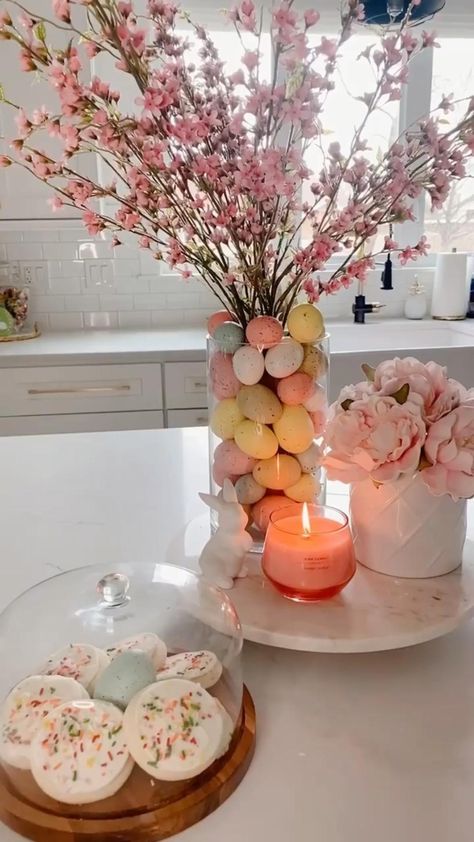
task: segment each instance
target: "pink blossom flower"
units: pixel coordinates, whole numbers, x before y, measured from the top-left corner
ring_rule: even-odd
[[[429,33],[423,30],[422,35],[422,46],[425,48],[430,47],[434,47],[439,48],[440,46],[436,39],[436,32]]]
[[[419,465],[421,451],[426,435],[426,427],[416,405],[408,401],[401,406],[394,398],[370,395],[353,401],[346,410],[339,406],[327,427],[325,439],[330,451],[324,461],[329,478],[346,482],[354,482],[370,477],[379,482],[394,481],[404,474],[414,473]]]
[[[69,0],[52,0],[52,6],[54,14],[61,20],[67,23],[69,23],[71,19],[70,14],[70,4]]]
[[[307,299],[309,303],[316,303],[319,299],[319,290],[312,279],[308,278],[302,285],[302,288],[307,295]]]
[[[90,210],[86,210],[83,214],[83,221],[88,231],[92,235],[97,234],[104,230],[105,226],[99,215]]]
[[[425,456],[432,465],[422,471],[422,478],[432,493],[436,495],[450,494],[455,501],[461,498],[469,498],[474,496],[474,400],[457,407],[430,426],[425,444]]]
[[[409,384],[409,400],[417,405],[428,423],[432,423],[459,405],[465,394],[463,387],[457,381],[447,378],[447,369],[433,362],[425,364],[413,357],[397,358],[380,363],[375,370],[374,387],[381,395],[392,395],[400,389],[404,384]]]
[[[304,12],[304,16],[305,26],[308,28],[318,23],[320,18],[320,14],[317,10],[313,9],[309,9]]]
[[[59,211],[63,208],[64,204],[63,199],[58,195],[56,195],[48,200],[48,202],[50,206],[54,213],[55,212]]]
[[[257,66],[258,62],[258,51],[246,51],[242,59],[242,63],[251,71]]]
[[[0,155],[0,166],[1,168],[5,168],[11,166],[13,162],[8,156],[4,155]]]

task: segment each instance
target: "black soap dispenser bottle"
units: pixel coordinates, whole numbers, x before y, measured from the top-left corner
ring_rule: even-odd
[[[474,275],[472,275],[470,283],[470,290],[468,306],[466,314],[466,318],[474,318]]]

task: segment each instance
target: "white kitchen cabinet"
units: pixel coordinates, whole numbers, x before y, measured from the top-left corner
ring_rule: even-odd
[[[168,410],[167,415],[167,427],[173,428],[178,427],[189,427],[206,426],[208,423],[208,412],[206,408],[197,408],[199,409]]]
[[[70,208],[58,217],[51,209],[47,199],[54,195],[52,189],[19,166],[11,166],[7,168],[0,168],[0,221],[20,219],[76,218],[81,216],[81,212]],[[28,114],[44,105],[54,113],[58,113],[58,98],[53,89],[33,72],[27,73],[20,70],[19,51],[15,43],[1,40],[0,45],[0,55],[1,81],[6,99],[21,105]],[[0,154],[11,155],[10,140],[18,135],[15,122],[16,110],[2,102],[0,106]],[[61,145],[45,133],[36,136],[36,148],[42,150],[56,158],[60,155]],[[78,172],[95,179],[97,171],[96,159],[94,155],[86,156],[81,155],[78,159]],[[27,6],[32,12],[45,13],[51,11],[51,4],[43,0],[28,0]],[[52,41],[57,47],[67,44],[67,33],[49,26]],[[7,2],[2,4],[10,13],[13,19],[18,16],[19,10]],[[81,78],[87,82],[90,77],[89,65],[85,63]],[[78,7],[74,14],[81,16],[86,12]]]
[[[138,411],[132,412],[89,413],[69,415],[18,416],[7,418],[0,418],[0,436],[36,435],[41,434],[86,432],[119,431],[149,429],[159,429],[163,427],[163,413],[159,411]]]
[[[172,362],[165,364],[164,368],[166,403],[168,409],[202,408],[207,406],[207,387],[206,364],[202,362]]]

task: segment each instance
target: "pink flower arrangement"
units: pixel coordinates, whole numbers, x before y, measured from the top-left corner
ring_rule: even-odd
[[[357,22],[364,19],[363,2],[343,0],[340,32],[334,39],[310,34],[320,21],[317,10],[298,11],[291,0],[283,0],[268,13],[274,56],[271,81],[265,81],[260,48],[265,10],[257,8],[253,0],[241,0],[227,13],[245,46],[240,69],[228,75],[209,33],[195,23],[189,36],[180,31],[180,20],[190,18],[171,0],[147,0],[145,16],[131,0],[50,0],[50,15],[29,13],[24,4],[13,1],[8,5],[19,9],[18,19],[0,9],[0,39],[16,43],[21,69],[41,75],[56,92],[58,104],[54,110],[41,109],[30,114],[9,99],[7,78],[0,100],[17,111],[17,136],[11,139],[11,155],[0,155],[0,167],[18,164],[55,189],[54,209],[80,208],[87,231],[98,236],[109,230],[115,248],[130,234],[158,260],[164,259],[187,279],[193,269],[243,325],[257,314],[269,314],[285,320],[300,290],[312,301],[363,279],[374,265],[374,254],[368,246],[381,226],[414,218],[414,201],[426,190],[434,207],[443,205],[453,181],[465,176],[465,161],[474,151],[474,100],[467,99],[466,115],[455,125],[446,128],[445,112],[451,112],[452,98],[444,97],[439,111],[409,128],[379,160],[369,143],[371,115],[402,95],[411,60],[435,42],[431,35],[414,36],[408,28],[413,0],[395,32],[386,32],[359,57],[370,64],[374,81],[371,89],[357,97],[364,112],[349,150],[343,153],[338,142],[327,143],[323,111],[338,82],[338,60]],[[111,60],[128,82],[114,90],[106,80],[90,74],[90,61],[99,55]],[[79,162],[84,153],[94,153],[103,166],[95,181],[85,175]],[[312,143],[324,152],[321,171],[312,173],[305,164],[307,150]],[[418,243],[399,249],[402,263],[425,254],[428,244],[423,236]],[[318,272],[341,251],[339,265],[326,283],[319,279]],[[57,156],[43,152],[42,135],[51,134],[61,145]],[[136,87],[135,109],[125,104],[121,89],[130,90],[130,81]],[[311,201],[302,201],[302,183],[310,185]],[[309,242],[299,243],[302,225],[311,231]],[[198,42],[199,60],[190,58],[191,41]],[[59,48],[53,44],[55,29],[68,46]],[[384,248],[398,250],[397,244],[388,237]]]
[[[375,368],[363,367],[369,380],[345,388],[331,408],[325,436],[327,451],[325,462],[329,478],[351,483],[370,478],[377,483],[390,482],[419,471],[428,489],[435,495],[449,494],[454,500],[474,497],[474,395],[456,381],[447,377],[446,369],[433,362],[424,364],[413,357],[384,361]]]

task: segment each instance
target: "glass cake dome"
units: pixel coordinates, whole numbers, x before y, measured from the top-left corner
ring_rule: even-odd
[[[236,741],[243,722],[243,689],[241,669],[242,631],[230,597],[189,570],[168,564],[131,563],[117,565],[113,571],[103,565],[88,566],[57,575],[22,593],[0,616],[0,818],[31,838],[45,839],[35,828],[70,830],[73,839],[80,839],[85,819],[100,823],[97,837],[88,829],[84,839],[135,839],[132,829],[123,835],[108,832],[125,814],[136,821],[149,815],[154,834],[163,832],[155,817],[217,774]],[[90,721],[99,715],[116,717],[99,738],[90,736]],[[152,735],[154,755],[146,754],[148,734]],[[43,699],[51,693],[57,707]],[[159,741],[168,734],[165,751]],[[129,765],[124,767],[123,756],[125,750]],[[108,787],[112,775],[114,787]]]

